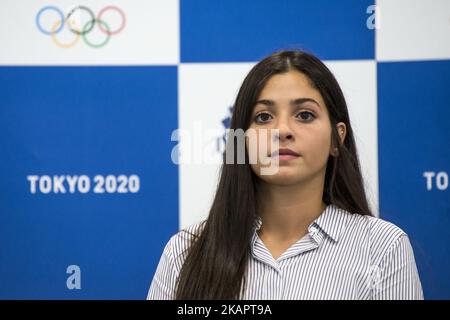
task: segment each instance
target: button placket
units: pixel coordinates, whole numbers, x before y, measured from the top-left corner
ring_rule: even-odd
[[[281,268],[277,274],[277,298],[278,300],[282,300],[283,299],[284,285],[284,277]]]

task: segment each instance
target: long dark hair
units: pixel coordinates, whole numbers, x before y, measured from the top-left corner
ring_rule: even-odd
[[[250,167],[247,154],[245,164],[225,164],[226,148],[218,186],[209,214],[199,234],[194,235],[179,275],[175,295],[175,299],[239,299],[245,288],[245,272],[250,252],[250,242],[253,235],[257,212],[257,188],[259,179]],[[318,90],[322,96],[328,111],[332,129],[332,145],[337,148],[337,156],[330,156],[327,163],[323,196],[324,204],[333,204],[352,213],[372,215],[367,201],[353,133],[344,96],[337,81],[325,64],[312,54],[298,50],[278,51],[265,58],[255,65],[246,77],[237,95],[231,120],[230,129],[238,129],[247,130],[250,125],[252,111],[259,95],[269,78],[276,74],[286,73],[290,70],[297,70],[308,77],[312,86]],[[348,131],[343,144],[339,144],[339,136],[335,125],[339,122],[344,122]]]

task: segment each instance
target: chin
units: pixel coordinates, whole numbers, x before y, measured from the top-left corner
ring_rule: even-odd
[[[294,172],[294,170],[290,170],[287,168],[280,167],[278,172],[274,174],[270,175],[259,175],[259,178],[264,181],[271,184],[282,185],[290,185],[298,183],[301,179],[301,177],[299,173],[298,172]]]

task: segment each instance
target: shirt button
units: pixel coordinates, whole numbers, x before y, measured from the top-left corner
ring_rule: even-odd
[[[317,234],[318,230],[316,227],[311,227],[310,230],[310,234],[314,236]]]

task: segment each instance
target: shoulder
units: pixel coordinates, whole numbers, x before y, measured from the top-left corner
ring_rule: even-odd
[[[349,214],[350,225],[352,223],[355,227],[364,229],[368,234],[371,238],[371,240],[377,241],[377,239],[380,241],[389,241],[390,239],[394,239],[406,234],[400,227],[393,223],[388,221],[381,218],[365,215],[354,213],[355,214]]]
[[[407,233],[397,225],[381,218],[371,216],[356,214],[349,214],[349,221],[348,225],[353,233],[354,232],[360,234],[370,251],[373,263],[380,263],[383,258],[391,251],[403,243],[408,243],[409,242]]]
[[[168,256],[172,259],[174,264],[179,267],[181,267],[182,263],[189,248],[192,242],[195,238],[199,236],[204,227],[206,220],[202,220],[202,221],[192,224],[180,230],[171,237],[167,243],[164,250]]]
[[[200,222],[182,229],[172,236],[166,244],[163,251],[147,295],[147,300],[167,300],[175,298],[175,292],[176,282],[182,268],[184,261],[184,254],[190,246],[191,241],[201,230],[204,223]]]

